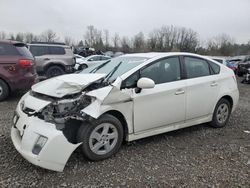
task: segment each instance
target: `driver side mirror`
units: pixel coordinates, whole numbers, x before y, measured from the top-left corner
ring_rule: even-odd
[[[143,89],[148,89],[153,88],[155,87],[155,83],[152,79],[143,77],[144,78],[140,78],[137,82],[137,86],[138,90],[137,88],[136,93],[138,93]]]

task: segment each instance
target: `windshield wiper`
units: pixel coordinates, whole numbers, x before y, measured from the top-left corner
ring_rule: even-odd
[[[105,76],[103,82],[105,80],[106,81],[110,80],[108,79],[111,78],[116,71],[122,63],[122,61],[117,65]]]
[[[95,68],[88,73],[94,73],[103,67],[108,63],[112,60],[110,60],[108,61],[103,63]]]

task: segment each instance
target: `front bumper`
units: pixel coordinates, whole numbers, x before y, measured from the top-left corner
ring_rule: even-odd
[[[50,170],[59,171],[63,171],[65,165],[68,159],[72,153],[80,144],[73,144],[68,141],[61,131],[56,129],[54,124],[48,123],[38,118],[34,117],[30,117],[21,111],[19,103],[16,112],[19,118],[15,123],[11,129],[11,138],[14,145],[18,152],[27,160],[33,164]],[[38,139],[40,135],[48,138],[48,139],[44,146],[38,155],[33,154],[32,150]]]

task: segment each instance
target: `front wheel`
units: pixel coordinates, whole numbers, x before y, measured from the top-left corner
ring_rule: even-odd
[[[231,114],[231,107],[230,103],[227,99],[223,98],[221,99],[220,99],[216,106],[213,114],[213,118],[210,124],[212,127],[219,128],[224,127],[227,123]]]
[[[82,142],[82,144],[80,148],[84,156],[85,157],[90,160],[95,161],[102,160],[110,157],[116,153],[119,149],[122,143],[123,139],[123,128],[121,123],[118,119],[111,115],[106,114],[97,119],[90,123],[84,124],[79,128],[77,136],[77,140],[78,142]]]

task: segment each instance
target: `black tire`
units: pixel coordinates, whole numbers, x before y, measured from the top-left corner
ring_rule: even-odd
[[[244,76],[243,75],[243,73],[238,71],[237,70],[237,75],[240,77]]]
[[[97,161],[105,159],[110,157],[116,153],[117,153],[123,141],[123,128],[121,122],[115,117],[111,115],[107,114],[106,114],[95,120],[91,121],[90,123],[86,123],[84,122],[79,129],[77,135],[77,140],[78,142],[82,142],[82,145],[80,145],[80,149],[82,152],[84,157],[92,161]],[[111,124],[115,127],[118,134],[118,138],[117,138],[113,148],[108,153],[102,154],[97,154],[91,150],[90,143],[92,141],[90,138],[91,135],[97,128],[106,123]],[[100,143],[102,141],[96,141],[96,143]]]
[[[83,70],[89,67],[85,64],[81,64],[78,69],[79,70]]]
[[[216,106],[213,114],[213,118],[211,122],[210,121],[210,126],[211,126],[215,128],[221,128],[225,126],[228,122],[231,114],[231,105],[229,101],[227,99],[223,98],[221,99],[220,99]],[[223,106],[223,105],[227,106],[228,110],[228,114],[226,118],[222,118],[224,119],[223,121],[218,118],[219,108]]]
[[[63,68],[57,65],[53,65],[49,67],[46,71],[46,73],[45,73],[47,78],[49,78],[65,74],[65,72]]]
[[[10,93],[10,91],[8,86],[4,81],[0,79],[0,101],[2,101],[8,97]]]

